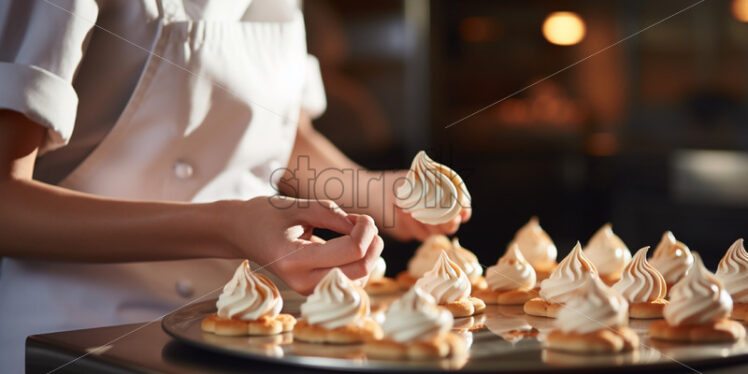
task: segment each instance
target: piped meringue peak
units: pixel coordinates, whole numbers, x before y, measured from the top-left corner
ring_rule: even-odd
[[[722,282],[725,288],[730,294],[734,301],[738,303],[748,303],[748,253],[745,248],[743,239],[738,239],[731,245],[720,262],[716,274],[717,278]]]
[[[511,248],[514,244],[518,245],[520,251],[525,258],[536,270],[541,269],[550,269],[555,265],[557,256],[557,249],[550,237],[542,228],[537,217],[532,217],[529,221],[518,230],[514,238],[509,244],[507,248]]]
[[[587,245],[584,249],[584,253],[595,266],[601,275],[615,275],[619,274],[631,259],[631,253],[623,241],[613,232],[611,223],[607,223],[600,228],[590,239]]]
[[[419,278],[433,268],[442,252],[446,252],[449,258],[457,264],[467,275],[471,279],[476,278],[483,274],[483,268],[474,254],[461,246],[457,238],[454,238],[451,242],[445,235],[433,235],[428,238],[416,251],[414,255],[408,262],[408,273],[414,277]]]
[[[648,262],[653,266],[661,273],[669,285],[673,285],[685,275],[689,270],[694,261],[690,251],[685,244],[677,240],[671,231],[667,231],[663,235],[660,241],[655,249],[652,257]]]
[[[369,298],[365,291],[352,281],[338,268],[333,268],[317,285],[313,292],[301,306],[301,315],[309,324],[322,326],[327,329],[333,329],[350,324],[359,322],[369,315]]]
[[[244,320],[253,321],[263,317],[274,317],[280,312],[283,306],[283,301],[277,288],[268,278],[261,274],[251,271],[248,259],[244,260],[237,268],[231,280],[224,286],[223,290],[216,303],[218,316],[224,318],[234,318]]]
[[[382,327],[385,337],[397,342],[404,343],[414,341],[428,341],[442,334],[449,332],[453,325],[453,316],[448,310],[437,306],[434,298],[428,293],[418,287],[414,286],[399,299],[393,302],[387,310]]]
[[[486,272],[486,276],[488,287],[493,291],[506,291],[518,289],[524,289],[529,290],[535,287],[536,279],[536,275],[535,271],[519,250],[519,248],[516,244],[511,246],[507,252],[498,260],[497,264],[488,268]]]
[[[637,251],[633,258],[624,269],[620,280],[611,287],[621,294],[631,303],[638,303],[647,302],[664,299],[667,293],[667,286],[664,277],[651,265],[647,261],[647,253],[650,247],[643,247]]]
[[[373,281],[379,280],[384,278],[386,271],[386,263],[383,257],[379,256],[376,261],[374,267],[371,271],[368,280]]]
[[[567,333],[572,332],[584,334],[603,329],[623,327],[627,325],[628,319],[628,303],[625,298],[604,284],[599,277],[592,275],[587,275],[579,288],[580,292],[576,293],[564,306],[559,312],[555,325],[561,330]]]
[[[448,167],[438,163],[429,158],[424,151],[420,151],[413,160],[405,181],[396,191],[396,205],[417,220],[426,224],[435,225],[448,222],[458,216],[463,208],[470,208],[471,197],[464,182],[456,172]]]
[[[582,251],[581,245],[578,241],[572,250],[559,264],[551,274],[549,278],[541,281],[539,294],[541,298],[547,301],[558,303],[565,303],[577,292],[589,275],[597,276],[597,270],[590,260],[585,257]]]
[[[442,251],[437,262],[434,266],[432,270],[424,274],[421,278],[417,280],[415,286],[419,287],[433,296],[438,304],[445,304],[466,298],[470,295],[471,289],[471,283],[464,271],[454,262],[450,259],[446,252]]]
[[[705,267],[699,255],[693,252],[694,264],[688,272],[670,291],[670,303],[664,307],[663,313],[666,321],[672,326],[705,324],[723,319],[729,316],[733,307],[732,299],[719,280],[709,271]]]

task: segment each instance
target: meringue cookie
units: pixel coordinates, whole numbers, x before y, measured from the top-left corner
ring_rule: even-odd
[[[448,253],[449,257],[465,272],[469,279],[475,279],[483,274],[483,268],[475,254],[461,246],[457,238],[456,237],[452,239],[452,244],[451,249]]]
[[[673,287],[670,293],[670,302],[664,309],[665,320],[672,326],[705,324],[721,320],[729,316],[733,306],[732,299],[719,280],[705,268],[699,256],[693,253],[694,261],[693,265],[686,275]]]
[[[715,276],[723,283],[724,287],[732,297],[735,303],[748,303],[748,255],[743,243],[743,239],[738,239],[730,247],[720,262]]]
[[[369,282],[374,281],[380,280],[384,278],[386,270],[386,263],[384,259],[380,255],[376,261],[374,267],[371,271],[368,280]]]
[[[471,198],[464,182],[456,172],[449,168],[430,159],[424,151],[420,151],[415,157],[408,172],[406,181],[396,191],[396,205],[415,219],[426,224],[435,225],[448,222],[458,216],[463,208],[469,208]]]
[[[604,225],[593,235],[584,249],[584,253],[595,266],[601,276],[611,275],[617,277],[632,258],[630,251],[620,238],[612,232],[612,225],[609,223]]]
[[[439,257],[442,250],[449,250],[453,247],[450,241],[445,235],[432,235],[425,240],[421,246],[416,251],[413,257],[409,260],[407,268],[409,274],[416,278],[420,278],[427,272],[433,268]]]
[[[528,222],[517,231],[513,240],[509,243],[508,248],[516,244],[522,254],[536,270],[544,269],[549,269],[556,265],[557,249],[550,237],[541,227],[537,217],[532,217]]]
[[[648,262],[653,266],[662,274],[669,286],[673,285],[681,279],[689,270],[694,261],[690,251],[686,245],[675,238],[671,231],[667,231],[663,235],[660,242],[655,249],[652,257]]]
[[[637,251],[632,260],[624,269],[620,280],[612,286],[613,290],[620,293],[631,303],[641,303],[664,299],[667,293],[667,286],[664,277],[651,265],[646,260],[647,254],[649,247],[643,247]]]
[[[442,251],[437,262],[432,270],[424,274],[424,276],[417,280],[416,285],[433,296],[438,304],[444,304],[467,298],[470,294],[471,290],[471,283],[464,271],[455,263],[451,260],[445,251]]]
[[[428,341],[442,334],[449,332],[453,325],[453,316],[448,310],[438,307],[433,297],[415,285],[399,299],[392,303],[387,310],[382,327],[385,337],[400,343],[419,341]]]
[[[498,260],[497,264],[488,268],[486,272],[488,287],[493,291],[505,291],[519,289],[525,289],[529,290],[535,287],[536,279],[535,271],[528,261],[524,257],[521,253],[518,246],[515,244]]]
[[[588,275],[592,275],[597,276],[597,270],[590,260],[585,257],[582,251],[581,245],[578,241],[570,253],[560,262],[548,279],[543,280],[540,285],[539,295],[543,300],[558,303],[564,303],[571,299],[579,290],[585,281]]]
[[[598,276],[587,276],[579,288],[579,292],[569,299],[557,316],[556,327],[566,333],[574,332],[580,334],[586,334],[598,330],[626,326],[628,321],[628,303],[623,296],[606,286]]]
[[[261,274],[251,271],[248,260],[244,260],[236,270],[232,278],[225,286],[216,304],[218,317],[229,319],[232,318],[252,321],[264,317],[274,317],[280,312],[283,306],[283,301],[277,288],[268,278]]]
[[[317,285],[313,292],[301,306],[301,315],[310,325],[318,325],[328,329],[333,329],[350,324],[354,324],[362,320],[370,314],[370,304],[368,296],[364,290],[344,275],[340,268],[333,268]]]

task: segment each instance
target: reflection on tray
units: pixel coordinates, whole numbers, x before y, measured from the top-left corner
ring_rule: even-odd
[[[284,356],[283,350],[280,346],[284,344],[289,344],[293,342],[293,338],[291,332],[269,336],[226,336],[216,335],[212,333],[202,333],[202,337],[205,342],[236,350],[266,356],[279,358]]]

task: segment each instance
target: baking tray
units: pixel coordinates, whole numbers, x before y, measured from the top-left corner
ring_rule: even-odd
[[[466,358],[433,360],[385,360],[366,357],[361,345],[337,345],[294,342],[291,333],[267,337],[224,337],[200,331],[200,322],[207,315],[216,311],[214,300],[188,305],[168,315],[162,321],[162,329],[176,340],[201,349],[256,360],[323,369],[340,369],[350,371],[434,371],[462,369],[472,371],[511,372],[557,372],[561,371],[588,372],[619,370],[654,371],[670,368],[687,370],[699,367],[742,362],[748,362],[748,343],[745,338],[730,344],[677,344],[648,339],[646,333],[650,320],[631,320],[630,326],[641,336],[641,346],[637,351],[621,354],[591,354],[583,355],[559,352],[543,349],[541,342],[545,333],[553,328],[553,319],[524,315],[521,306],[488,306],[483,316],[455,319],[456,331],[464,336],[470,344],[470,351]],[[286,300],[283,312],[298,316],[301,300]],[[380,298],[372,297],[373,308],[381,308],[395,297]]]

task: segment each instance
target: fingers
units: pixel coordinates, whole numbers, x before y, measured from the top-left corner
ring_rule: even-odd
[[[377,237],[377,229],[372,218],[362,215],[348,215],[353,223],[353,227],[348,235],[344,235],[327,241],[320,242],[313,240],[300,244],[304,246],[294,260],[305,263],[298,265],[302,267],[306,264],[306,268],[326,268],[340,266],[363,259],[366,255],[374,238]]]
[[[342,210],[337,204],[329,200],[307,200],[306,204],[295,207],[292,213],[297,222],[318,228],[323,228],[344,234],[349,234],[355,225],[352,222],[348,217],[349,215]]]
[[[462,209],[460,213],[461,222],[464,222],[462,223],[469,221],[472,215],[472,208],[466,207]]]
[[[349,277],[349,278],[354,280],[366,277],[374,267],[377,259],[380,256],[383,249],[384,243],[380,236],[376,235],[373,239],[363,259],[347,264],[340,266],[341,271]]]

